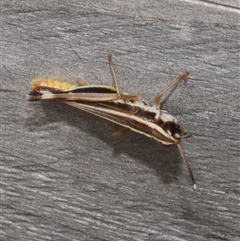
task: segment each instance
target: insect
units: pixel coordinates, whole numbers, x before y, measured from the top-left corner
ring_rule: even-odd
[[[168,146],[176,144],[184,161],[195,189],[196,187],[195,179],[192,172],[186,157],[180,144],[181,139],[189,137],[183,127],[179,125],[176,119],[165,111],[160,110],[160,102],[161,98],[165,93],[178,84],[182,80],[186,81],[189,74],[188,71],[178,76],[175,81],[162,91],[155,96],[154,106],[149,106],[143,101],[139,95],[122,92],[119,87],[112,59],[112,55],[108,54],[108,63],[115,83],[115,87],[104,85],[86,85],[81,81],[76,85],[61,81],[45,78],[34,79],[31,83],[31,90],[26,97],[30,101],[50,99],[54,99],[66,104],[77,108],[112,122],[116,124],[117,128],[113,136],[119,136],[129,129],[147,136],[156,140],[164,145]]]

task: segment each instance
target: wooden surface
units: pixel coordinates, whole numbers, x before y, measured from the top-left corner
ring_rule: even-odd
[[[1,240],[157,240],[227,240],[236,241],[240,239],[239,224],[239,138],[240,134],[239,61],[239,10],[196,1],[76,1],[1,1],[1,140]],[[164,99],[163,108],[172,113],[193,137],[182,141],[183,146],[196,178],[198,189],[194,189],[176,146],[166,147],[146,137],[130,132],[118,138],[112,136],[114,128],[112,124],[83,112],[56,102],[27,102],[25,97],[29,90],[29,83],[33,78],[45,76],[75,83],[76,79],[81,78],[92,84],[112,84],[112,78],[107,63],[107,55],[110,51],[113,55],[119,81],[123,90],[139,94],[151,104],[155,95],[184,71],[191,71],[189,82],[183,82]],[[224,1],[235,6],[236,1]]]

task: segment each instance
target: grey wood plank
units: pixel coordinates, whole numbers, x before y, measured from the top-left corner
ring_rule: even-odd
[[[240,120],[239,91],[239,10],[221,8],[185,1],[87,1],[1,1],[2,32],[1,37],[1,153],[1,240],[194,240],[239,240],[239,124]],[[111,51],[122,90],[139,94],[151,104],[155,95],[172,81],[177,75],[186,70],[190,71],[189,82],[182,83],[163,99],[163,107],[177,118],[193,137],[183,141],[183,146],[197,181],[197,189],[193,190],[188,174],[176,146],[166,148],[152,139],[130,132],[118,138],[112,137],[114,126],[106,121],[53,101],[29,103],[25,99],[31,79],[43,76],[60,79],[74,83],[76,79],[81,78],[91,83],[112,85],[112,79],[107,63],[107,54]]]

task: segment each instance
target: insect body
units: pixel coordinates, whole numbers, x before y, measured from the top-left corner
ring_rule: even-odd
[[[36,79],[31,82],[31,90],[26,98],[31,101],[49,99],[55,99],[59,101],[110,121],[120,126],[114,134],[116,136],[120,135],[129,129],[152,138],[167,146],[175,144],[177,145],[187,168],[195,188],[196,188],[195,180],[185,155],[180,144],[181,139],[188,137],[184,129],[180,126],[175,118],[169,114],[160,110],[160,102],[162,95],[177,84],[181,80],[187,80],[188,72],[181,75],[169,86],[155,97],[155,101],[154,106],[149,106],[141,99],[139,95],[131,94],[120,91],[117,80],[111,57],[109,54],[108,59],[110,69],[114,78],[115,84],[116,87],[101,85],[84,85],[81,81],[78,86],[72,85],[66,82],[44,78]]]

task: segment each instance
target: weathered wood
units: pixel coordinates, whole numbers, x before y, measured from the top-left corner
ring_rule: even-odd
[[[0,2],[2,19],[1,50],[1,207],[1,240],[174,240],[239,240],[239,138],[240,134],[239,61],[239,11],[198,2],[180,1],[80,1],[67,1],[4,1]],[[90,83],[112,84],[112,79],[107,63],[107,55],[111,51],[113,58],[121,86],[126,91],[139,94],[151,104],[157,92],[163,89],[181,72],[190,70],[190,82],[183,82],[165,98],[163,108],[169,110],[194,137],[184,140],[183,146],[196,178],[198,188],[194,191],[190,179],[176,147],[164,147],[155,141],[131,132],[117,138],[111,137],[115,127],[106,121],[53,101],[29,103],[25,99],[31,79],[44,76],[73,82],[80,77]]]

